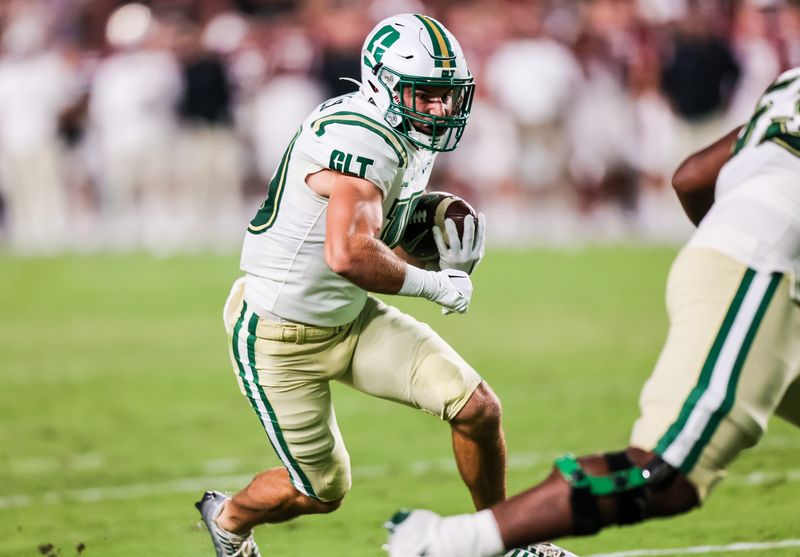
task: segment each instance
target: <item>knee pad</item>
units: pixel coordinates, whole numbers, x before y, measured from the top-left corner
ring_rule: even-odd
[[[590,475],[584,471],[581,464],[574,455],[569,454],[556,459],[555,466],[571,487],[571,504],[573,515],[575,534],[584,535],[597,533],[603,526],[597,502],[600,497],[614,497],[616,502],[616,523],[620,525],[639,523],[648,517],[650,493],[662,489],[672,481],[677,471],[658,456],[653,457],[644,467],[636,466],[623,451],[603,454],[610,471],[604,475]]]

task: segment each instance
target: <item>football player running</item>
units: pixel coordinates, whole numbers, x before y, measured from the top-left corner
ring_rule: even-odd
[[[480,221],[473,241],[463,247],[458,237],[441,250],[437,270],[411,266],[396,248],[416,200],[424,191],[437,153],[455,149],[467,124],[475,87],[458,41],[437,21],[423,15],[408,14],[391,17],[379,23],[365,40],[362,56],[362,80],[359,91],[323,102],[301,125],[269,184],[266,199],[248,226],[240,262],[245,275],[235,282],[223,310],[233,367],[242,391],[254,409],[283,467],[262,471],[244,489],[231,497],[209,490],[197,504],[219,557],[260,555],[251,533],[258,524],[282,522],[300,515],[336,511],[351,485],[350,460],[334,414],[329,383],[333,379],[370,395],[421,409],[449,423],[456,464],[478,510],[504,500],[506,453],[499,400],[475,370],[428,326],[373,297],[370,293],[422,297],[441,305],[444,312],[466,313],[473,289],[468,274],[483,255],[485,228]]]
[[[390,557],[408,557],[424,554],[431,557],[488,557],[515,545],[570,535],[587,535],[613,524],[634,524],[649,518],[681,514],[700,505],[740,452],[758,443],[771,416],[775,414],[800,427],[800,218],[800,67],[783,73],[764,93],[749,123],[686,159],[675,173],[672,182],[687,215],[699,228],[674,262],[668,280],[666,301],[671,327],[659,359],[640,396],[641,415],[634,425],[629,446],[623,451],[576,458],[570,455],[559,458],[551,475],[540,484],[482,513],[443,518],[426,510],[399,514],[390,523]],[[461,540],[480,540],[465,546]]]

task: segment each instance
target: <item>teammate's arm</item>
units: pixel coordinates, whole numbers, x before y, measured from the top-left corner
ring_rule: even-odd
[[[681,163],[672,178],[672,185],[686,214],[694,225],[698,225],[710,209],[714,202],[716,180],[720,170],[730,157],[731,150],[741,129],[740,126],[711,145],[691,155]]]

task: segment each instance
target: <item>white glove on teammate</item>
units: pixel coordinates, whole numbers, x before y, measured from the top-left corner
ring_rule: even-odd
[[[398,293],[399,295],[423,297],[442,306],[442,313],[446,315],[450,313],[465,313],[469,305],[473,289],[469,276],[463,271],[448,269],[440,271],[428,271],[407,265],[404,282]]]
[[[445,219],[444,224],[450,245],[446,245],[441,229],[437,226],[433,227],[432,232],[439,254],[439,269],[454,269],[463,271],[469,274],[475,269],[485,253],[485,239],[486,221],[484,213],[479,213],[477,223],[473,217],[467,216],[464,220],[464,227],[463,238],[459,238],[455,222],[451,219]]]

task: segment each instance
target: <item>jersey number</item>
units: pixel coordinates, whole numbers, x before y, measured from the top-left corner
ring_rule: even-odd
[[[261,234],[272,227],[277,217],[279,205],[285,188],[287,174],[287,170],[293,147],[297,139],[300,134],[300,130],[298,130],[288,147],[283,156],[279,166],[269,184],[267,196],[248,226],[248,232],[255,234]]]

